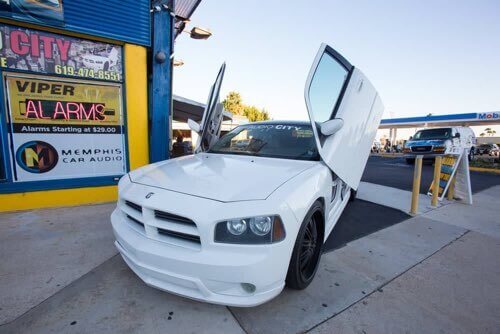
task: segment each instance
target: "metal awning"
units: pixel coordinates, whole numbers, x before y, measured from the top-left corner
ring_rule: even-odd
[[[190,18],[198,6],[201,2],[201,0],[175,0],[175,13],[176,17],[175,26],[176,31],[175,32],[175,38],[182,32],[185,27],[186,23],[185,22],[190,19]]]
[[[191,119],[197,122],[201,122],[201,121],[205,107],[205,104],[188,99],[177,95],[173,95],[173,120],[181,122],[187,122],[188,119]]]
[[[177,95],[173,95],[173,120],[180,122],[187,122],[188,119],[191,119],[199,123],[201,122],[206,105],[202,103],[185,98]],[[224,110],[224,120],[228,120],[232,119],[232,114]]]

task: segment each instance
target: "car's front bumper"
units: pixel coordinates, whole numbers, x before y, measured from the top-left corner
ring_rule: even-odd
[[[191,213],[190,217],[197,223],[201,241],[200,245],[192,247],[181,242],[171,241],[162,237],[155,231],[151,232],[156,226],[161,227],[162,222],[154,220],[147,205],[155,207],[156,203],[142,203],[144,210],[141,217],[134,216],[145,224],[143,229],[126,216],[133,214],[123,203],[123,198],[119,200],[118,205],[111,217],[112,226],[116,241],[115,245],[130,268],[148,285],[176,294],[194,299],[212,303],[235,306],[253,306],[261,304],[277,296],[283,289],[294,240],[287,238],[279,243],[267,245],[236,245],[213,243],[213,223],[225,219],[224,214],[235,217],[250,216],[250,212],[244,212],[253,206],[248,203],[210,203],[211,209],[203,212],[208,200],[165,191],[164,196],[158,196],[162,191],[155,189],[155,197],[165,203],[169,203],[166,207],[178,209],[174,213],[186,216]],[[282,218],[289,237],[296,234],[296,220],[291,212],[276,212]],[[142,186],[134,185],[131,190],[134,199],[136,191],[143,192]],[[245,284],[251,284],[256,288],[253,292],[245,288]],[[265,201],[260,201],[255,205],[265,205]],[[219,216],[219,220],[213,218],[214,212]]]
[[[417,156],[422,155],[424,159],[428,159],[437,157],[438,156],[443,156],[445,155],[444,151],[443,153],[424,153],[417,152],[413,153],[404,153],[403,157],[409,159],[415,159]]]

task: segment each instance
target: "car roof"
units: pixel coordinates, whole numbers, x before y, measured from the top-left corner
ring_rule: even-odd
[[[271,120],[269,121],[262,121],[249,123],[247,124],[256,125],[294,125],[309,126],[312,124],[308,121],[303,121],[283,120]]]

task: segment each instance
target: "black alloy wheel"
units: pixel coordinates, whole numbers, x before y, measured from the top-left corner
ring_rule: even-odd
[[[315,202],[309,211],[304,220],[298,233],[288,271],[286,281],[286,285],[293,289],[304,289],[310,284],[314,277],[317,270],[322,251],[323,241],[323,228],[321,221],[323,214],[323,208],[319,202]]]

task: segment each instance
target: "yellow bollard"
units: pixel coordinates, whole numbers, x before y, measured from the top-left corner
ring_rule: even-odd
[[[455,187],[456,177],[454,176],[450,182],[450,184],[448,189],[447,198],[448,200],[452,200],[454,199]]]
[[[422,159],[423,157],[424,156],[420,155],[416,157],[415,161],[415,165],[413,179],[413,187],[412,192],[411,205],[410,214],[414,215],[417,214],[418,210],[418,206],[420,190],[421,177],[422,163]]]
[[[438,203],[439,191],[440,176],[442,161],[442,157],[440,156],[436,156],[435,160],[434,173],[433,183],[432,196],[431,205],[435,207],[437,207]]]

